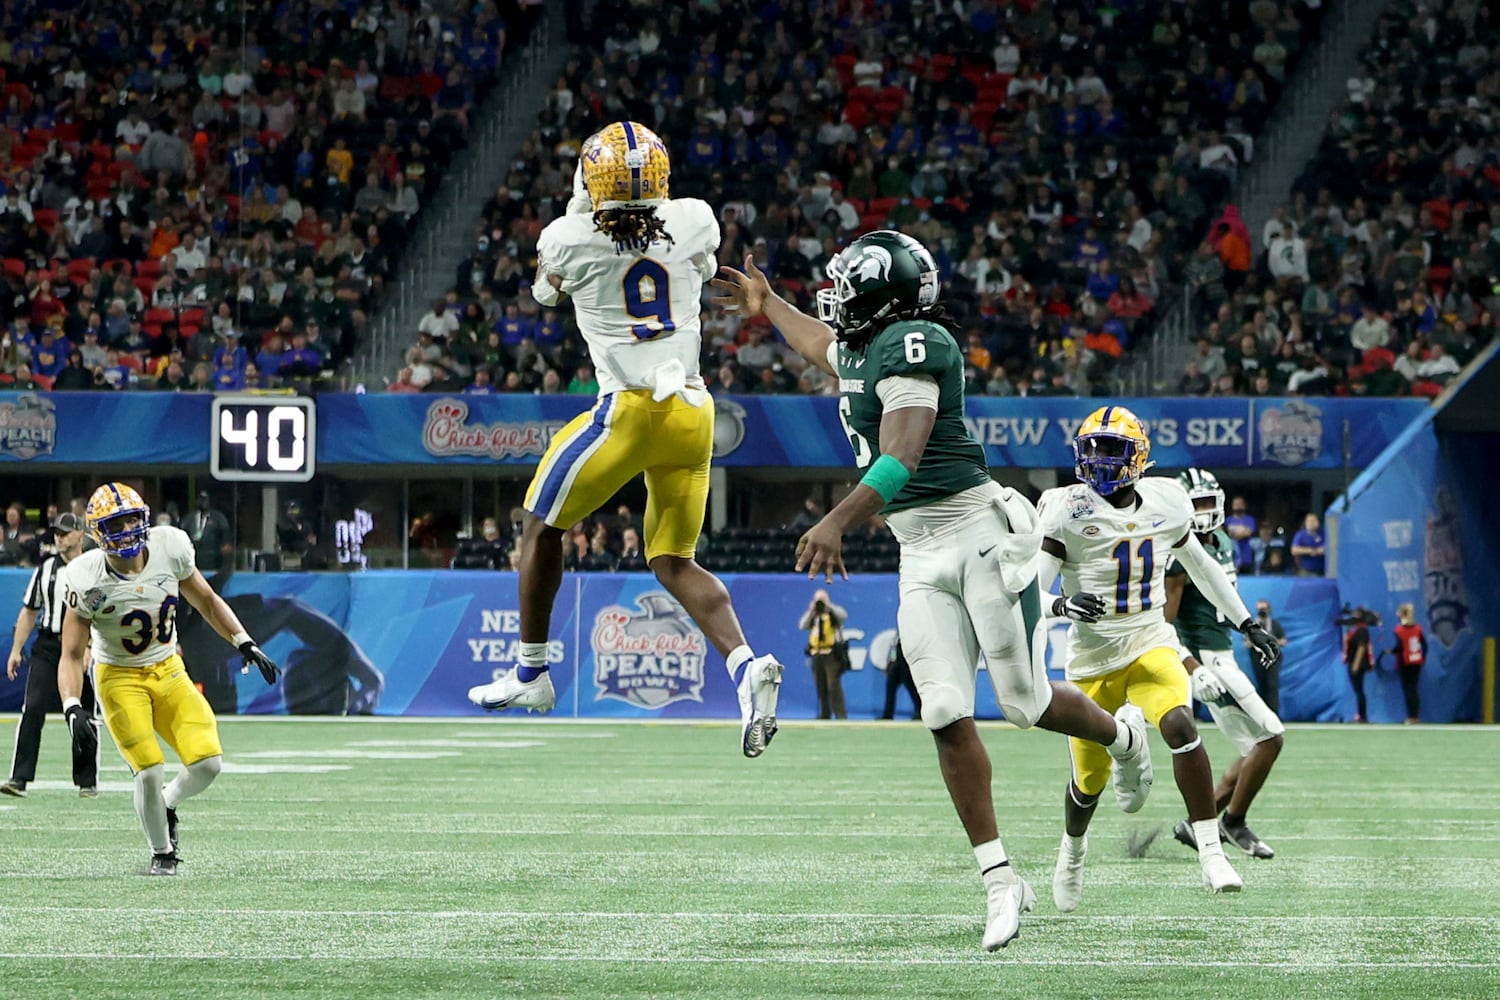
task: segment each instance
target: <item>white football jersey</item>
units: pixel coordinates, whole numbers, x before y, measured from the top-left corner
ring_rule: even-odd
[[[1136,482],[1137,505],[1119,510],[1085,484],[1046,490],[1038,504],[1043,536],[1061,543],[1067,551],[1062,570],[1064,593],[1092,593],[1106,601],[1107,615],[1095,624],[1074,623],[1069,633],[1067,675],[1071,679],[1099,676],[1124,667],[1150,649],[1160,646],[1178,648],[1176,632],[1165,620],[1165,574],[1174,546],[1190,532],[1193,506],[1185,490],[1175,479],[1148,476]]]
[[[608,236],[596,230],[592,213],[565,215],[551,222],[541,233],[538,246],[539,271],[557,274],[562,280],[561,290],[574,300],[577,322],[595,366],[601,393],[656,387],[655,371],[672,360],[680,362],[688,385],[702,388],[700,365],[702,287],[716,272],[720,230],[714,211],[702,200],[685,198],[656,203],[656,211],[672,241],[659,241],[642,250],[618,247]]]
[[[61,575],[67,607],[92,627],[91,653],[95,662],[115,666],[149,666],[165,660],[176,652],[176,615],[179,602],[179,582],[195,573],[195,556],[190,536],[174,526],[155,526],[148,531],[145,567],[131,578],[118,574],[109,567],[103,549],[89,550],[68,564]]]

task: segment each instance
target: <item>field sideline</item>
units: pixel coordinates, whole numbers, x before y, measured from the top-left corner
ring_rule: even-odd
[[[1198,889],[1196,861],[1165,832],[1181,813],[1165,747],[1157,739],[1158,781],[1151,803],[1135,817],[1104,808],[1095,824],[1084,906],[1075,915],[1057,915],[1049,893],[1068,759],[1061,737],[987,725],[1002,832],[1017,868],[1037,886],[1039,902],[1016,943],[995,956],[978,951],[984,904],[974,866],[938,776],[930,738],[918,724],[788,724],[762,760],[739,758],[735,727],[723,724],[576,724],[505,718],[466,721],[221,719],[227,766],[215,788],[182,808],[183,875],[174,880],[141,877],[148,858],[130,801],[128,772],[106,738],[102,796],[80,801],[66,783],[66,729],[48,722],[40,781],[26,800],[0,799],[0,997],[477,997],[736,996],[1069,997],[1475,997],[1500,995],[1500,812],[1493,792],[1500,730],[1471,727],[1291,726],[1280,766],[1251,819],[1279,856],[1263,863],[1235,854],[1247,891],[1215,898]],[[1162,831],[1143,859],[1125,858],[1126,837]],[[1228,743],[1209,728],[1205,739],[1218,768],[1228,761]],[[0,732],[10,739],[15,717],[0,716]]]

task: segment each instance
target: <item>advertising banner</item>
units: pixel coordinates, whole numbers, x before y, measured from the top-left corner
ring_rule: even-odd
[[[569,395],[450,395],[322,394],[315,399],[317,465],[536,465],[555,432],[595,403],[592,397]],[[1425,407],[1424,401],[1405,399],[1119,399],[1145,420],[1153,439],[1153,457],[1161,467],[1326,469],[1343,467],[1346,431],[1351,465],[1358,468],[1370,463]],[[209,394],[132,392],[0,393],[0,466],[37,467],[57,463],[88,464],[105,468],[132,465],[207,465],[214,446]],[[836,468],[853,465],[835,398],[796,396],[741,396],[716,399],[715,458],[722,466]],[[1070,441],[1082,419],[1103,401],[1090,399],[972,397],[966,403],[966,419],[994,467],[1061,468],[1071,465]]]
[[[517,576],[512,573],[392,570],[346,574],[294,573],[221,575],[211,580],[262,646],[286,671],[276,688],[267,688],[257,674],[241,675],[239,655],[191,611],[179,615],[179,636],[190,671],[219,713],[442,716],[483,714],[465,698],[469,687],[488,682],[515,663],[520,630]],[[555,606],[548,657],[558,701],[554,714],[565,717],[644,718],[738,718],[737,697],[721,657],[650,574],[571,574],[565,577]],[[1291,639],[1281,679],[1283,714],[1293,720],[1344,718],[1350,691],[1339,660],[1338,595],[1332,580],[1250,577],[1240,582],[1247,603],[1266,598]],[[724,578],[757,652],[775,654],[786,666],[778,715],[791,720],[817,717],[817,693],[803,652],[808,636],[797,626],[818,587],[799,575],[731,574]],[[841,678],[850,718],[878,718],[885,703],[885,666],[896,637],[896,577],[868,574],[830,587],[832,599],[847,609],[851,670]],[[28,572],[0,570],[0,607],[18,607]],[[1048,656],[1053,676],[1060,678],[1066,626],[1058,625],[1049,633]],[[0,683],[0,711],[20,707],[25,678]],[[1000,717],[986,676],[979,681],[978,718]],[[910,717],[912,705],[903,691],[894,705],[897,717]]]

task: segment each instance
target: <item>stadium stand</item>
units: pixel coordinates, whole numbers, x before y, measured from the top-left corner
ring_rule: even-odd
[[[580,141],[606,120],[629,116],[656,126],[675,153],[675,192],[703,197],[722,211],[725,263],[753,252],[787,295],[808,303],[828,257],[854,232],[885,226],[903,228],[936,249],[971,363],[969,390],[978,393],[1085,394],[1110,388],[1116,368],[1150,332],[1156,299],[1182,275],[1240,166],[1254,156],[1254,137],[1323,16],[1320,3],[1176,3],[979,5],[963,18],[939,6],[878,3],[762,6],[749,22],[726,28],[713,12],[664,3],[611,1],[586,14],[574,37],[590,39],[558,80],[509,178],[482,209],[473,254],[458,271],[453,306],[474,300],[492,324],[514,303],[499,344],[482,334],[423,347],[422,368],[398,378],[398,391],[451,390],[473,384],[475,369],[490,368],[475,391],[563,391],[583,354],[565,316],[544,316],[526,291],[536,234],[564,206]],[[705,378],[727,392],[825,392],[824,380],[781,349],[773,332],[706,315]]]
[[[1206,255],[1200,269],[1198,349],[1177,387],[1183,394],[1434,396],[1495,337],[1500,288],[1500,147],[1494,124],[1500,109],[1500,14],[1494,5],[1455,0],[1432,5],[1396,0],[1382,12],[1360,74],[1348,81],[1346,99],[1332,113],[1317,153],[1293,186],[1290,202],[1254,236],[1263,252],[1255,268],[1235,288]]]
[[[466,137],[468,112],[489,88],[505,52],[520,43],[530,19],[516,3],[435,6],[408,0],[380,7],[318,1],[285,5],[155,4],[150,27],[140,26],[135,4],[19,1],[0,12],[0,256],[2,263],[0,385],[15,387],[225,389],[307,383],[348,357],[402,249],[406,232]]]

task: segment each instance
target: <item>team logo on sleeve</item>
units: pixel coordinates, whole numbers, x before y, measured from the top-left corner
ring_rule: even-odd
[[[597,699],[612,698],[646,709],[659,709],[677,701],[689,700],[701,703],[706,659],[706,640],[681,607],[664,591],[652,591],[636,597],[637,612],[617,605],[605,608],[597,614],[591,635]]]
[[[1091,497],[1085,491],[1076,491],[1068,494],[1066,503],[1069,514],[1075,520],[1090,517],[1095,511],[1095,506]]]
[[[0,455],[25,460],[39,456],[53,454],[56,445],[57,419],[53,402],[35,394],[22,394],[14,401],[0,402]]]
[[[113,607],[104,606],[109,596],[106,590],[99,588],[91,588],[84,592],[78,602],[89,614],[108,613],[114,611]],[[70,600],[75,596],[71,591]]]
[[[1284,408],[1269,408],[1260,413],[1257,430],[1260,444],[1260,457],[1286,466],[1301,465],[1319,456],[1322,450],[1323,429],[1322,412],[1318,407],[1300,400],[1288,401]]]

